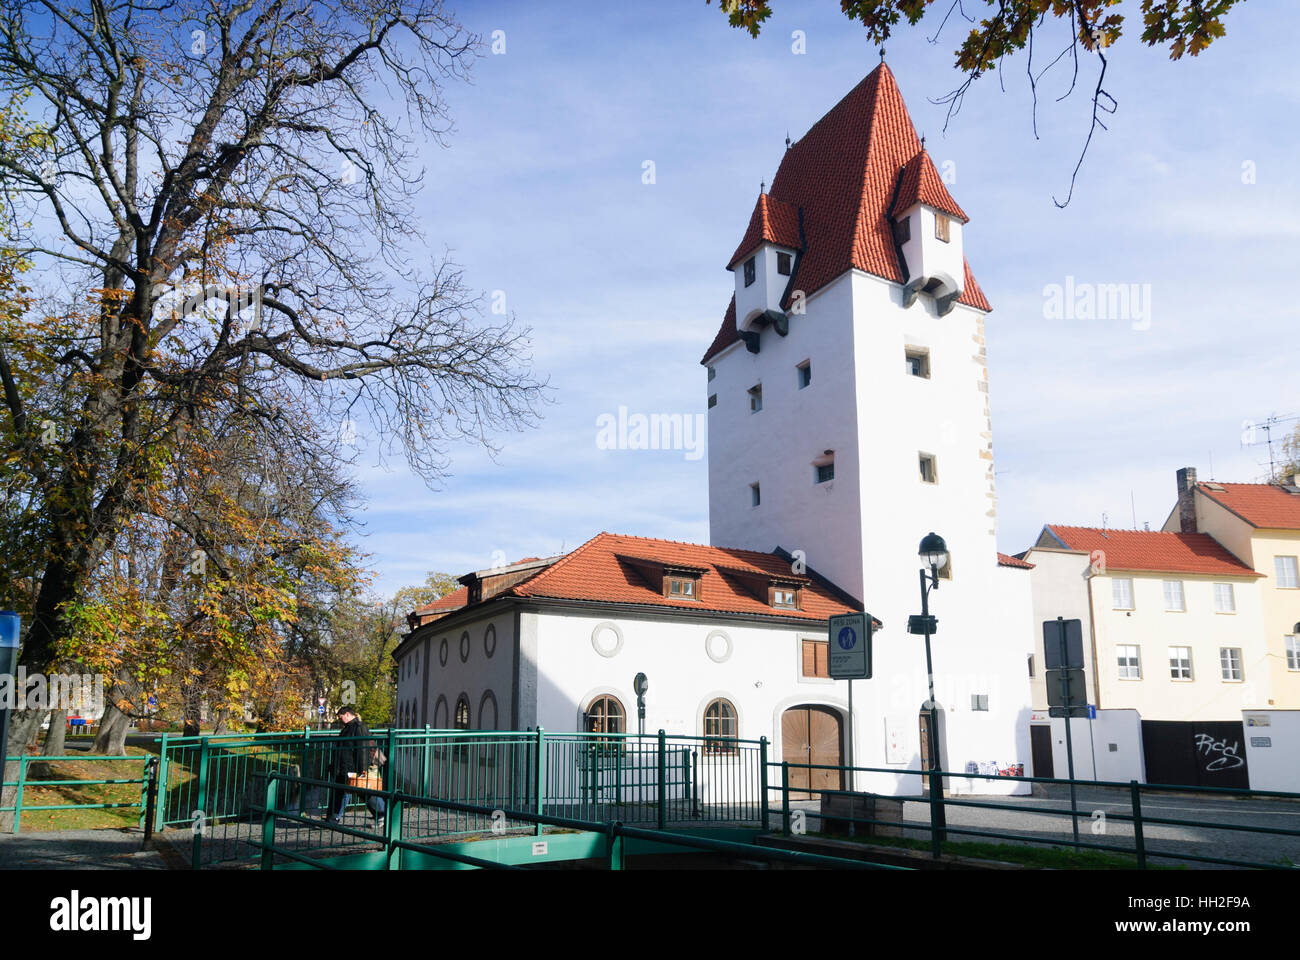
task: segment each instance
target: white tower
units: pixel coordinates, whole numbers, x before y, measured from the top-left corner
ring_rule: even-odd
[[[970,271],[963,252],[965,214],[949,194],[915,131],[891,71],[882,63],[785,153],[769,193],[760,195],[744,237],[727,265],[735,276],[735,296],[703,363],[708,368],[710,521],[713,545],[798,552],[809,568],[856,597],[886,626],[875,642],[875,678],[858,684],[857,764],[885,765],[885,729],[910,731],[908,762],[916,768],[918,712],[926,698],[923,639],[904,632],[908,614],[920,612],[917,545],[931,529],[945,537],[953,560],[931,602],[941,625],[934,641],[936,696],[943,709],[944,763],[1028,761],[1028,653],[1032,648],[1028,575],[999,565],[984,322],[990,307]]]

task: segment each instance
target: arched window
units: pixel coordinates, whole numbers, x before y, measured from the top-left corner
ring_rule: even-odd
[[[457,700],[455,711],[454,729],[467,730],[470,726],[470,705],[467,697],[463,693]]]
[[[614,696],[606,694],[594,697],[585,713],[585,724],[587,732],[598,733],[626,733],[626,712],[621,702]]]
[[[445,695],[440,694],[435,703],[433,726],[438,729],[446,729],[447,722],[448,704]]]
[[[705,752],[713,754],[728,754],[737,752],[738,745],[736,740],[738,731],[737,714],[734,705],[726,699],[720,698],[712,701],[706,708],[704,715]]]

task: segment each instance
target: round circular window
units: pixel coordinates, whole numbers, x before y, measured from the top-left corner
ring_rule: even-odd
[[[484,649],[487,658],[491,658],[495,651],[497,643],[497,638],[494,624],[489,624],[486,629],[484,635]]]
[[[445,637],[440,643],[439,652],[439,656],[440,666],[445,667],[448,661],[449,652],[448,641]]]
[[[705,653],[714,663],[723,663],[730,659],[733,651],[733,642],[729,634],[722,630],[714,630],[709,633],[705,640]]]
[[[469,632],[464,631],[460,640],[460,658],[463,662],[467,662],[470,651],[471,642]]]
[[[612,658],[620,652],[624,643],[624,638],[621,629],[614,623],[607,620],[596,625],[593,629],[591,639],[593,647],[598,654],[607,658]]]

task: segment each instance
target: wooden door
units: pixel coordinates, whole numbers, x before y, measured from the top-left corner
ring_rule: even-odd
[[[1043,724],[1035,724],[1030,726],[1031,736],[1031,756],[1033,767],[1032,773],[1033,777],[1051,778],[1055,777],[1050,726]]]
[[[928,712],[923,709],[919,715],[920,768],[927,771],[930,766],[930,751],[929,718]],[[928,792],[929,788],[928,774],[923,774],[921,778],[923,792]]]
[[[842,767],[842,723],[838,712],[830,708],[813,705],[801,705],[789,709],[782,715],[782,735],[783,759],[792,764],[806,764]],[[843,769],[823,770],[792,766],[789,773],[792,800],[815,799],[820,795],[814,791],[843,788]]]

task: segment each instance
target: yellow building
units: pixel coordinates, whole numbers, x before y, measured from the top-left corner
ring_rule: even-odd
[[[1100,529],[1048,524],[1024,558],[1035,565],[1031,575],[1035,621],[1039,623],[1059,617],[1082,620],[1087,701],[1102,710],[1136,710],[1143,721],[1240,721],[1242,709],[1263,707],[1269,695],[1270,663],[1265,642],[1261,576],[1207,533]],[[1041,633],[1030,665],[1032,706],[1041,713],[1047,706]]]
[[[1263,639],[1268,681],[1265,705],[1276,708],[1300,708],[1300,561],[1300,487],[1293,476],[1283,483],[1257,484],[1198,482],[1194,468],[1178,470],[1179,501],[1163,528],[1167,531],[1206,533],[1258,574]]]

